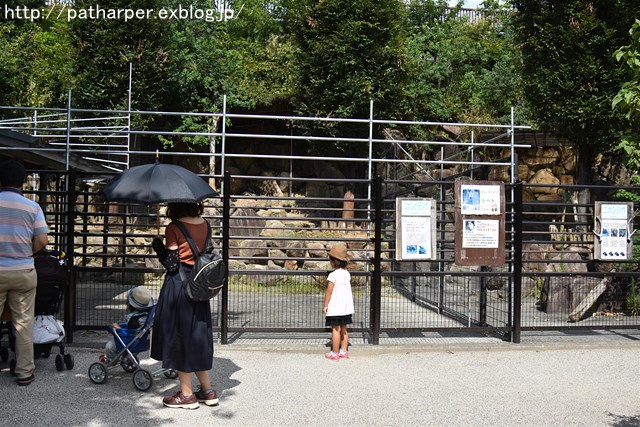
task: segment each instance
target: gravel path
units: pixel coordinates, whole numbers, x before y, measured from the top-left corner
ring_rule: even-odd
[[[216,345],[213,378],[222,403],[217,407],[202,406],[194,411],[168,409],[161,406],[161,396],[176,389],[177,381],[159,377],[148,392],[140,392],[134,388],[130,375],[119,369],[112,371],[105,385],[94,385],[88,380],[87,369],[98,357],[99,351],[81,343],[66,347],[75,357],[75,369],[56,372],[53,359],[37,359],[36,381],[26,388],[16,386],[4,363],[0,378],[0,388],[4,391],[0,406],[3,425],[132,426],[404,426],[640,426],[640,396],[638,378],[640,367],[640,343],[634,334],[601,341],[585,340],[568,344],[537,339],[517,345],[501,342],[488,345],[484,342],[449,343],[445,338],[432,345],[352,345],[350,359],[334,362],[323,358],[324,345],[298,344],[285,341],[281,344],[261,345],[250,344]],[[154,369],[159,364],[142,354],[142,363]]]

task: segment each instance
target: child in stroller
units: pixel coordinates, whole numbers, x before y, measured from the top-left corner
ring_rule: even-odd
[[[138,353],[148,351],[150,347],[150,334],[152,329],[155,306],[150,290],[144,286],[135,286],[127,292],[127,304],[129,312],[123,322],[117,322],[109,326],[108,330],[112,336],[105,345],[105,352],[99,356],[100,362],[93,363],[89,368],[89,379],[96,384],[102,384],[107,380],[107,371],[120,365],[126,372],[133,373],[133,384],[139,390],[144,391],[150,388],[154,377],[163,374],[168,378],[177,378],[177,370],[160,369],[151,372],[141,367],[138,358]]]
[[[127,292],[127,306],[129,311],[125,318],[120,322],[114,322],[109,329],[111,333],[115,332],[113,338],[108,340],[105,346],[105,352],[99,358],[105,365],[109,365],[112,360],[117,357],[119,351],[116,341],[116,335],[125,336],[131,331],[135,334],[139,330],[144,327],[151,308],[154,302],[150,290],[144,286],[134,286]],[[117,331],[122,328],[124,331]]]

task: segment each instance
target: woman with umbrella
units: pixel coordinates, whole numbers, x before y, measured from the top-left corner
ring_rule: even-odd
[[[203,210],[202,200],[218,195],[201,177],[180,166],[160,163],[156,154],[156,163],[132,167],[120,173],[104,187],[103,192],[108,202],[140,203],[148,204],[168,203],[167,215],[173,222],[167,226],[165,234],[166,245],[157,236],[153,241],[153,247],[167,272],[159,297],[155,314],[151,347],[151,357],[162,362],[163,368],[177,370],[181,389],[174,394],[163,399],[163,405],[173,408],[196,409],[201,401],[209,406],[218,405],[218,397],[212,387],[208,372],[213,365],[213,333],[209,301],[195,302],[188,299],[183,288],[180,272],[180,265],[186,275],[196,260],[185,237],[174,222],[179,221],[185,226],[198,248],[204,248],[209,225],[202,216]],[[195,392],[192,387],[192,376],[194,372],[201,387]]]
[[[209,225],[202,216],[204,206],[200,203],[181,203],[168,203],[167,216],[173,221],[167,226],[165,234],[166,245],[157,236],[153,242],[153,247],[167,272],[158,300],[154,323],[151,345],[151,358],[162,361],[162,368],[177,370],[180,384],[180,390],[163,399],[163,405],[173,408],[196,409],[201,401],[210,406],[217,405],[219,401],[208,374],[213,362],[213,336],[210,305],[209,301],[197,302],[191,300],[186,296],[179,271],[181,263],[186,274],[193,267],[196,259],[190,248],[187,240],[175,223],[179,221],[184,225],[198,247],[204,248]],[[194,392],[192,385],[192,376],[194,372],[201,387]]]

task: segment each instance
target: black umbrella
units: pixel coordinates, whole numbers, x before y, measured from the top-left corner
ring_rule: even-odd
[[[180,166],[168,164],[162,164],[156,161],[156,163],[137,166],[127,169],[108,182],[102,192],[108,202],[122,202],[146,204],[154,204],[176,202],[199,202],[207,198],[219,195],[203,179],[194,173]]]

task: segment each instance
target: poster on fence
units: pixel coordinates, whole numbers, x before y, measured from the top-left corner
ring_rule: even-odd
[[[481,219],[464,219],[462,244],[462,248],[498,248],[499,242],[499,220]]]
[[[594,233],[597,237],[594,247],[594,258],[602,260],[627,260],[632,252],[632,241],[631,237],[633,233],[631,229],[633,221],[632,211],[634,205],[630,202],[595,202],[595,216]]]
[[[505,218],[505,195],[503,182],[457,179],[455,183],[455,264],[459,266],[502,266],[506,263],[504,230]]]
[[[500,215],[501,199],[500,186],[496,185],[461,185],[461,215]]]
[[[396,259],[401,260],[426,260],[433,259],[435,251],[435,229],[436,205],[435,200],[431,199],[413,198],[396,198]]]

